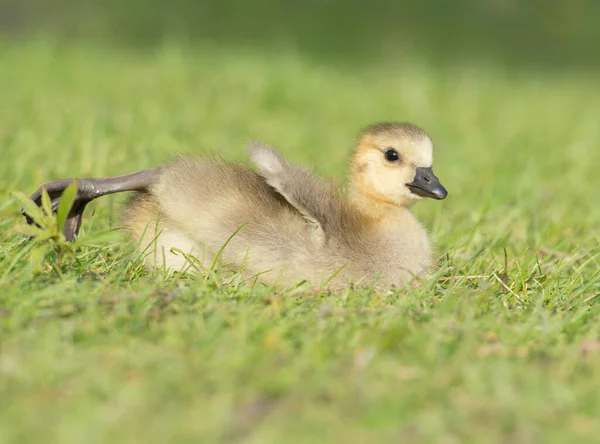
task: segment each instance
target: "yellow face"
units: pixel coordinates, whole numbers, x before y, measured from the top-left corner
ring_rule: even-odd
[[[353,160],[353,178],[354,186],[358,187],[363,194],[377,201],[400,206],[408,206],[425,197],[437,199],[443,199],[447,196],[447,192],[433,173],[432,166],[433,146],[429,137],[423,133],[408,132],[402,131],[401,127],[397,128],[393,127],[379,131],[368,132],[361,137]]]

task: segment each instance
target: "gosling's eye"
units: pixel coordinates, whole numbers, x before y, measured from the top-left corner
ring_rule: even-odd
[[[385,153],[385,157],[387,161],[392,162],[398,162],[400,159],[400,157],[396,150],[389,148]]]

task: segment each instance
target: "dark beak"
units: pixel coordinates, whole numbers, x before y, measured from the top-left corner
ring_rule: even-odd
[[[439,200],[445,199],[448,194],[447,190],[442,185],[439,180],[435,175],[431,167],[423,168],[425,167],[417,167],[415,178],[412,183],[407,184],[407,186],[411,191],[413,193],[423,197],[427,197]]]

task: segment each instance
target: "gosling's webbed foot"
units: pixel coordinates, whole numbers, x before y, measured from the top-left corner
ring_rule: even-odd
[[[76,239],[81,226],[83,213],[87,204],[93,200],[99,197],[120,192],[131,191],[145,192],[148,188],[159,176],[160,168],[152,168],[121,176],[98,178],[78,179],[77,192],[73,204],[65,222],[63,230],[66,239],[71,241]],[[36,205],[42,207],[42,195],[44,188],[50,197],[53,212],[57,212],[62,195],[66,188],[77,179],[71,178],[65,178],[52,181],[42,186],[30,196]],[[22,213],[28,224],[36,223],[23,209]]]
[[[89,179],[83,179],[78,181],[78,190],[72,206],[65,222],[63,229],[63,233],[66,239],[71,241],[76,239],[81,226],[83,213],[87,204],[97,196],[93,186]],[[54,180],[41,186],[30,197],[36,205],[42,207],[42,195],[44,188],[50,199],[53,213],[57,211],[61,200],[62,195],[66,188],[76,180],[72,178]],[[23,210],[21,212],[26,219],[28,224],[35,224],[34,220]]]

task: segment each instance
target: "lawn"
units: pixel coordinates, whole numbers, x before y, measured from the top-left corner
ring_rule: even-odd
[[[567,70],[510,69],[486,61],[439,66],[420,58],[386,60],[375,58],[329,63],[284,46],[277,51],[203,44],[183,47],[171,42],[145,51],[90,43],[59,45],[42,40],[0,41],[0,443],[188,442],[309,443],[328,442],[591,442],[600,435],[600,209],[598,194],[600,187],[600,89],[596,77]],[[75,256],[55,254],[56,241],[30,242],[15,231],[22,222],[14,192],[31,193],[42,183],[60,177],[122,174],[168,161],[176,152],[217,153],[246,163],[245,144],[254,138],[268,142],[292,159],[309,164],[321,175],[344,177],[355,135],[362,126],[381,120],[410,120],[429,130],[436,144],[434,167],[450,194],[445,202],[420,202],[414,209],[434,237],[439,253],[440,273],[417,287],[382,296],[366,289],[320,295],[242,287],[219,276],[203,278],[149,274],[140,267],[139,255],[119,230],[119,209],[127,196],[110,196],[90,205]]]

